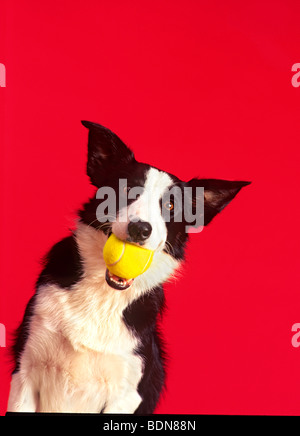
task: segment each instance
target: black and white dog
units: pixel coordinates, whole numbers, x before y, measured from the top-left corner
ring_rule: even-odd
[[[76,231],[56,244],[47,255],[44,266],[36,285],[36,292],[29,302],[14,345],[15,367],[12,377],[8,411],[15,412],[110,413],[126,413],[149,414],[154,411],[164,384],[165,372],[163,351],[157,329],[157,318],[164,308],[164,295],[162,284],[174,275],[182,263],[187,237],[185,219],[175,220],[174,200],[163,201],[165,191],[175,186],[182,190],[186,187],[192,188],[189,200],[192,210],[195,206],[196,187],[204,187],[204,225],[208,224],[235,196],[248,182],[208,179],[183,182],[173,175],[136,161],[133,153],[114,133],[98,124],[84,121],[83,125],[89,129],[87,174],[97,189],[105,186],[113,189],[116,194],[116,215],[102,223],[97,214],[98,207],[106,200],[96,195],[81,210]],[[121,239],[142,245],[154,251],[153,262],[148,270],[133,280],[121,279],[108,273],[102,255],[103,246],[111,232]],[[139,187],[143,190],[132,200],[129,194],[132,187]],[[163,211],[168,210],[170,219],[165,221]],[[126,206],[118,207],[124,200],[128,200]],[[125,185],[120,184],[120,180],[127,181]]]

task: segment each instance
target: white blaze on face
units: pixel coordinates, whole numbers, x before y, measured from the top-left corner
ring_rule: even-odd
[[[127,207],[120,210],[118,214],[117,221],[113,223],[112,230],[115,235],[124,240],[129,236],[127,231],[129,222],[132,221],[142,220],[151,224],[152,230],[150,237],[145,242],[144,247],[153,250],[163,247],[167,237],[167,228],[161,212],[160,200],[165,192],[172,186],[173,182],[168,174],[151,167],[147,174],[143,192],[137,200],[136,200]]]

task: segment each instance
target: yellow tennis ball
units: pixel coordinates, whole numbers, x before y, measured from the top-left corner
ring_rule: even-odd
[[[121,240],[119,239],[112,233],[104,246],[103,253],[104,260],[109,271],[113,274],[117,276],[128,280],[134,278],[143,273],[150,267],[153,257],[153,251]]]

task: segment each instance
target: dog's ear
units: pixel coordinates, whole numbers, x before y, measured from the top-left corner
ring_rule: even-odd
[[[248,185],[252,182],[240,181],[231,181],[215,179],[193,179],[188,182],[188,186],[191,186],[193,189],[193,196],[195,195],[196,187],[204,187],[204,225],[207,225],[224,207],[228,205],[231,201],[243,187]]]
[[[108,129],[99,124],[87,121],[80,121],[84,126],[89,129],[88,144],[88,152],[87,173],[90,178],[93,185],[100,187],[102,183],[103,171],[107,171],[111,166],[122,165],[126,165],[134,159],[134,154],[121,140],[118,136]]]

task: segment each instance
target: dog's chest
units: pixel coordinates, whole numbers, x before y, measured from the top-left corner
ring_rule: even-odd
[[[36,309],[36,313],[32,320],[30,337],[28,344],[30,360],[29,365],[38,368],[38,372],[47,373],[47,377],[37,377],[46,381],[42,388],[48,394],[40,396],[50,404],[40,404],[41,410],[66,410],[68,404],[55,405],[51,404],[51,387],[56,386],[61,392],[64,402],[68,401],[68,392],[72,393],[72,405],[71,410],[99,411],[107,402],[108,398],[130,395],[135,392],[142,377],[143,369],[143,361],[135,352],[139,344],[137,339],[125,325],[122,315],[124,308],[128,305],[128,301],[120,299],[120,295],[114,292],[107,294],[104,288],[95,289],[90,281],[84,280],[71,291],[67,292],[53,285],[49,285],[43,288],[39,294]],[[41,380],[36,380],[39,385]]]

